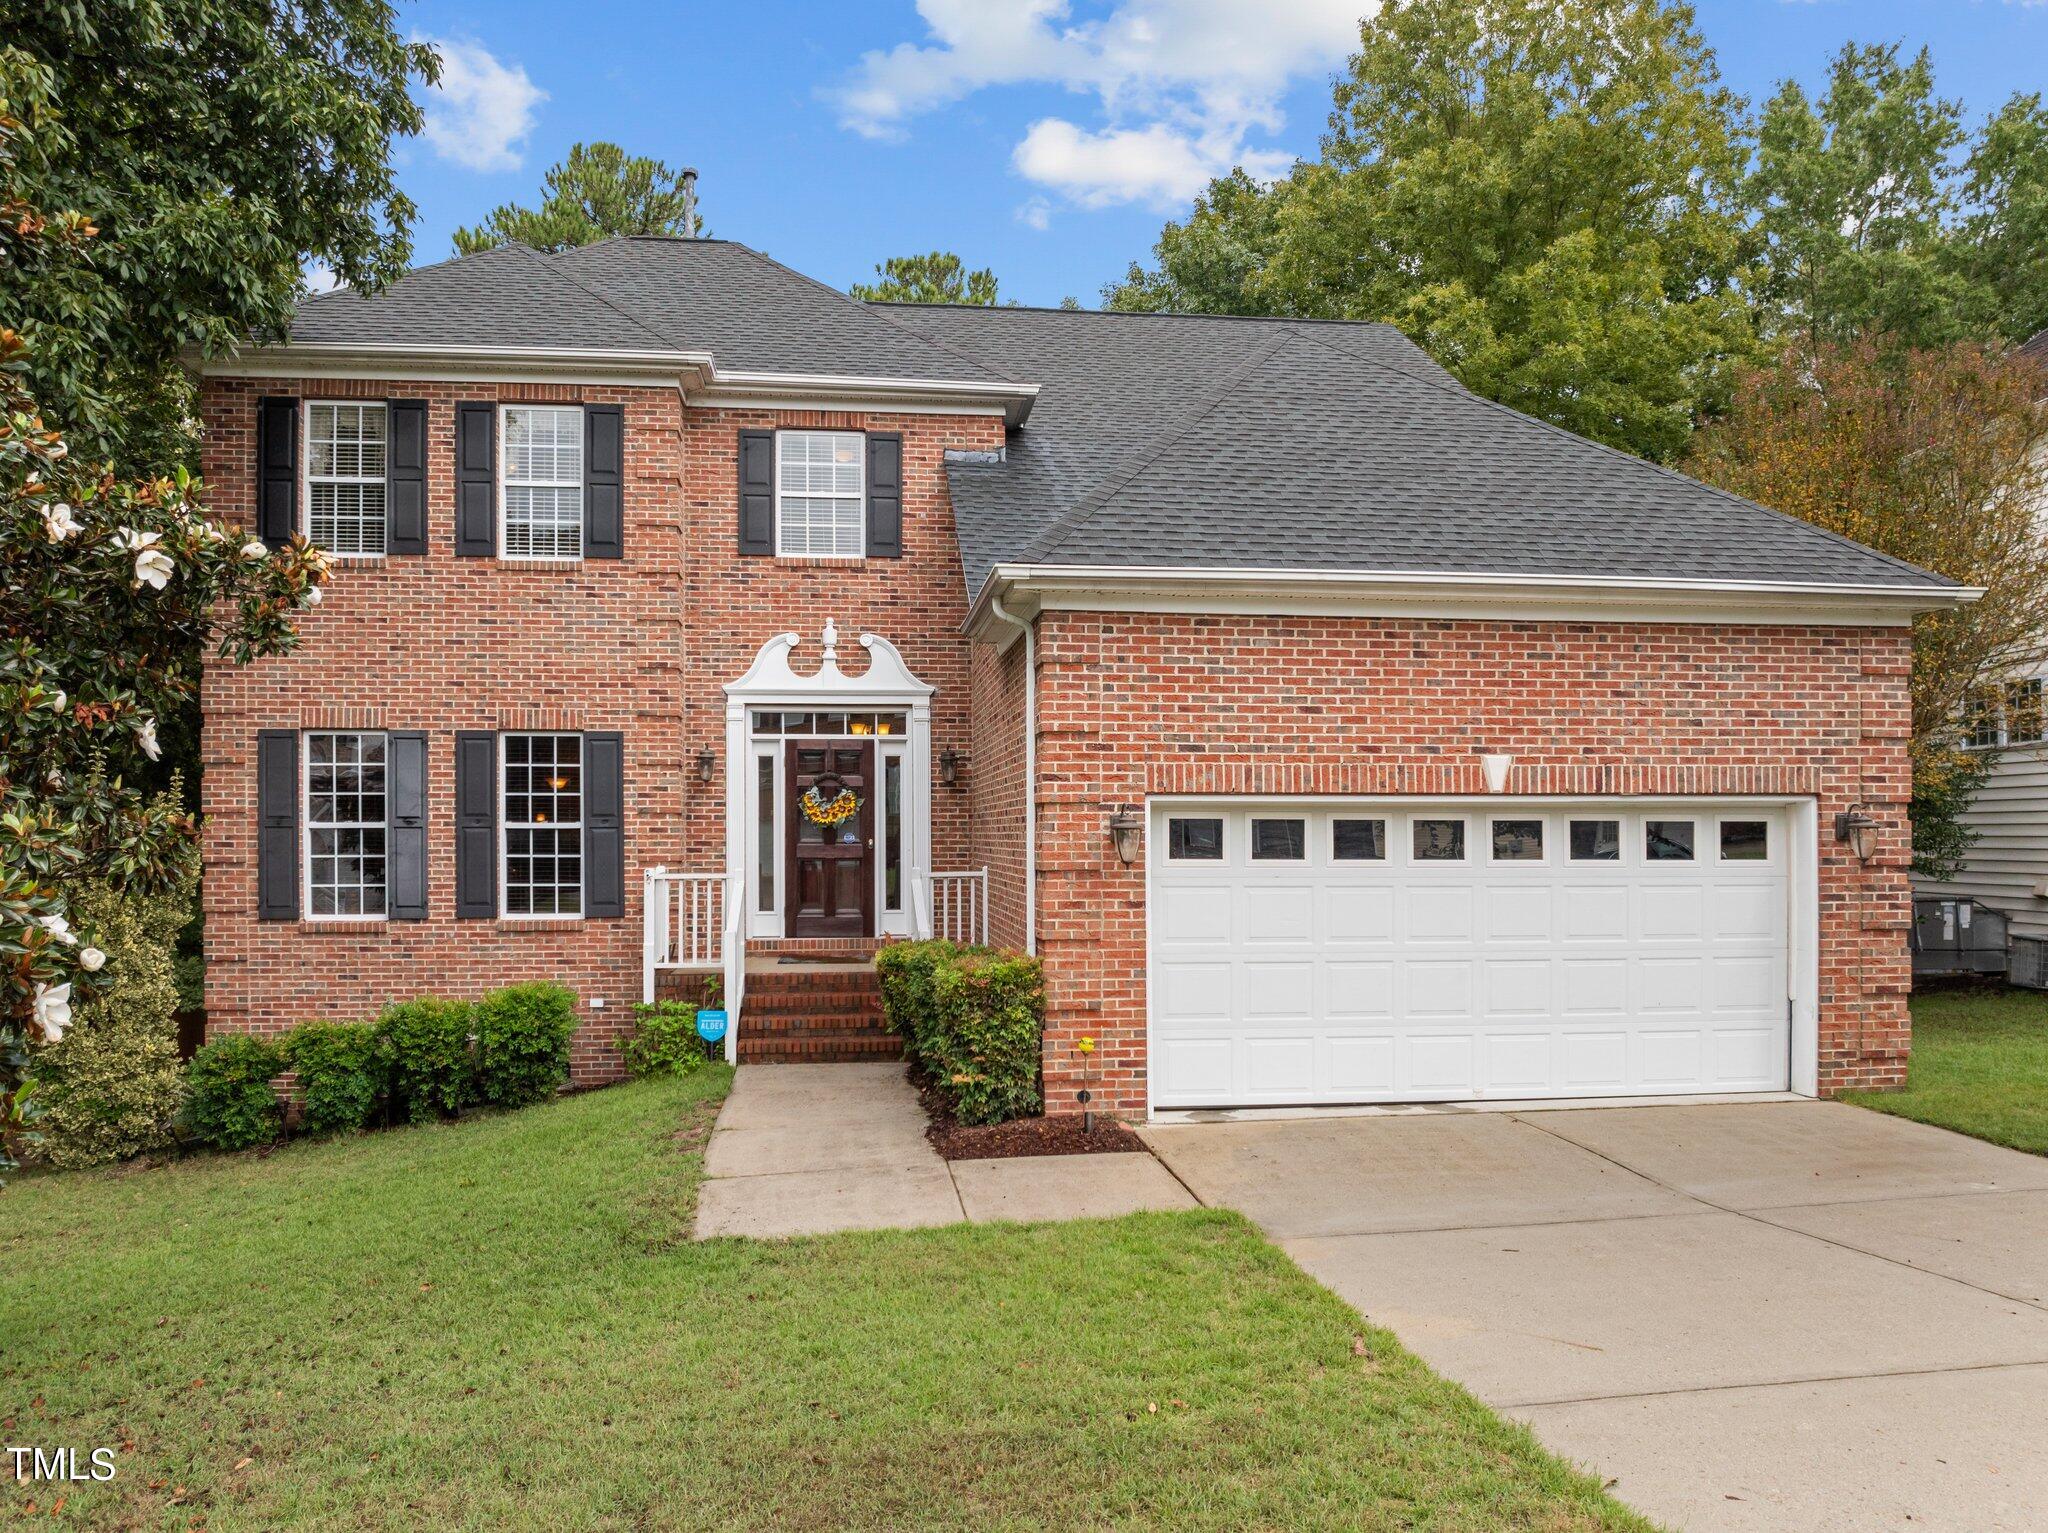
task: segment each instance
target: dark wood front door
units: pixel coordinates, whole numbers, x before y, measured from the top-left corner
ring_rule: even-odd
[[[792,741],[787,747],[788,827],[786,933],[793,937],[865,937],[872,934],[874,830],[872,796],[874,758],[872,742]],[[821,801],[830,803],[843,791],[855,795],[860,805],[851,817],[824,827],[806,817],[802,800],[814,786]]]

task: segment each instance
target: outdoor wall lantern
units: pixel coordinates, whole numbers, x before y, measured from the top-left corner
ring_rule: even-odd
[[[699,752],[696,758],[696,768],[698,781],[702,784],[709,785],[713,780],[716,763],[715,755],[710,749],[704,749]]]
[[[1838,842],[1848,844],[1859,861],[1867,864],[1875,857],[1878,846],[1878,834],[1882,826],[1880,821],[1862,812],[1863,806],[1853,804],[1849,810],[1837,814],[1835,818],[1835,837]]]
[[[1136,860],[1141,844],[1143,820],[1132,806],[1124,806],[1112,815],[1108,822],[1108,831],[1120,861],[1128,867]]]
[[[957,787],[960,768],[965,758],[953,749],[949,748],[941,752],[939,758],[939,777],[942,785],[949,788]]]

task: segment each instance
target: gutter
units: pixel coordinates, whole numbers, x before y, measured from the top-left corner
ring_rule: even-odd
[[[1036,833],[1037,821],[1035,791],[1036,767],[1036,698],[1035,627],[1030,621],[1016,617],[1005,608],[999,596],[990,596],[989,611],[995,618],[1020,629],[1025,646],[1026,667],[1024,785],[1025,817],[1025,933],[1027,954],[1036,956]]]

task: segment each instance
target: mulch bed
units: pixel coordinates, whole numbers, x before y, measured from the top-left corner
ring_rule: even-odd
[[[1135,1132],[1118,1120],[1096,1114],[1092,1130],[1084,1130],[1081,1114],[1065,1114],[1016,1120],[996,1125],[963,1125],[954,1120],[943,1097],[913,1070],[910,1079],[930,1120],[926,1138],[947,1161],[1124,1152],[1146,1153],[1146,1146]]]

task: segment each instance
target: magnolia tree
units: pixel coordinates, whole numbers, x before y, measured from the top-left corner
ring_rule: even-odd
[[[132,780],[135,767],[159,756],[158,721],[195,701],[205,651],[242,663],[292,647],[295,613],[318,602],[326,564],[302,539],[275,549],[206,517],[198,483],[182,468],[169,477],[133,482],[70,458],[62,432],[42,418],[26,385],[27,349],[17,333],[0,327],[0,1169],[33,1131],[28,1075],[34,1049],[61,1040],[82,993],[112,978],[91,931],[75,928],[70,894],[86,883],[153,893],[175,880],[192,855],[197,823],[169,795],[147,792]],[[0,282],[21,265],[79,257],[95,231],[81,215],[43,215],[0,188]],[[14,123],[0,117],[0,172],[6,169]]]

